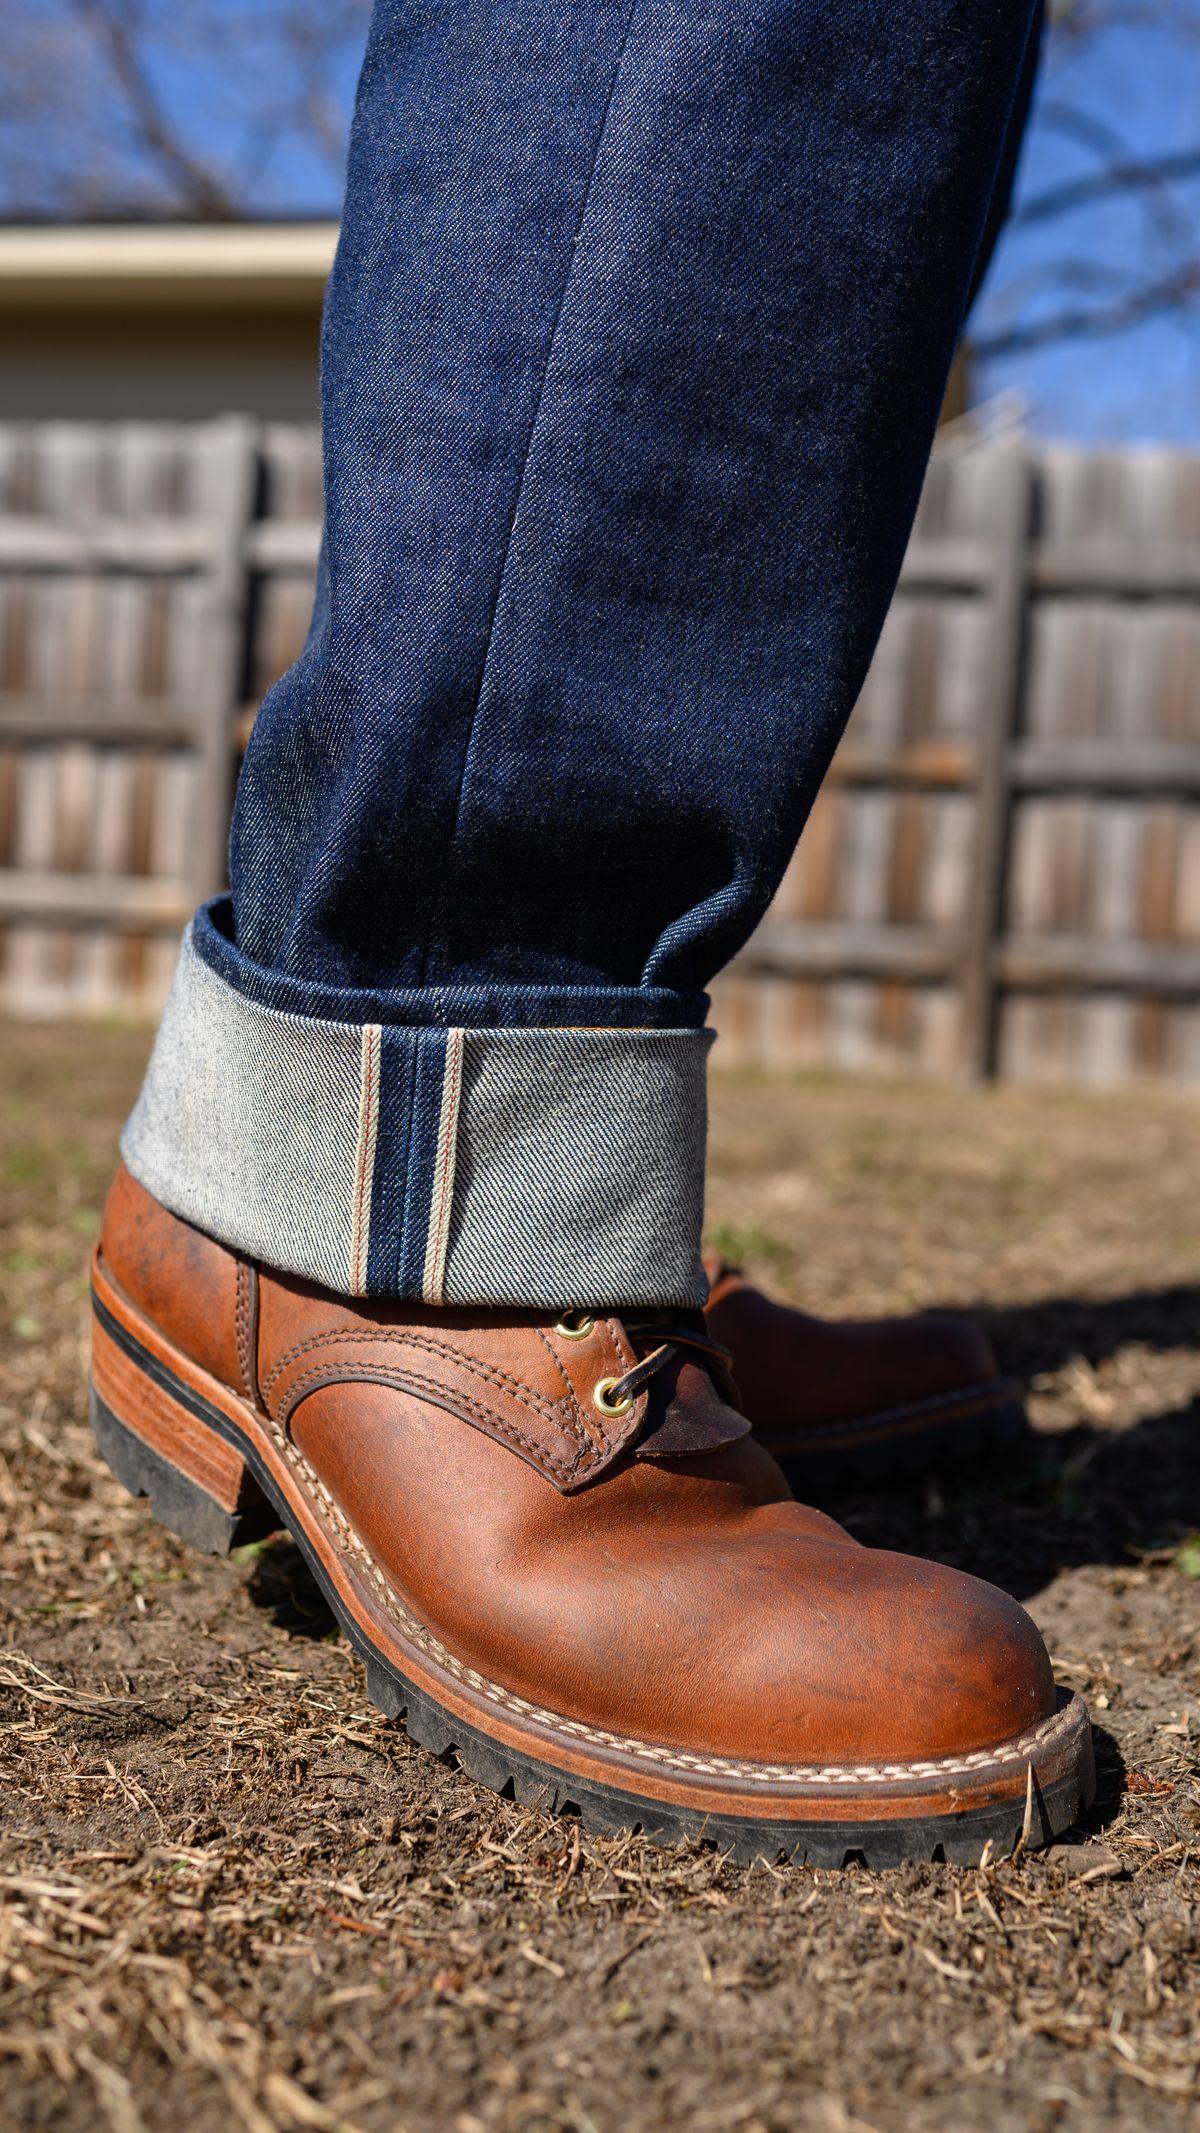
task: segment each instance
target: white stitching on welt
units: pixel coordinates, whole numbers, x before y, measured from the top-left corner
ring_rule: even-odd
[[[603,1746],[637,1759],[697,1774],[729,1778],[747,1786],[786,1783],[847,1786],[966,1775],[997,1764],[1025,1761],[1036,1750],[1047,1748],[1077,1723],[1076,1707],[1071,1703],[1024,1735],[992,1749],[975,1750],[959,1757],[875,1765],[785,1765],[701,1757],[589,1726],[536,1705],[499,1686],[459,1660],[405,1608],[317,1473],[289,1439],[276,1442],[302,1481],[318,1496],[347,1551],[357,1558],[386,1611],[403,1633],[442,1669],[500,1707],[554,1731]]]
[[[446,1034],[446,1049],[422,1288],[423,1301],[433,1306],[444,1301],[444,1283],[456,1168],[458,1120],[461,1094],[464,1033],[461,1028],[449,1028]]]

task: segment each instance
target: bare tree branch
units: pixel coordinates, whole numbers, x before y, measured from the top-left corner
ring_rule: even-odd
[[[144,62],[145,25],[135,0],[71,0],[77,15],[95,33],[98,45],[125,97],[130,118],[142,148],[166,174],[191,212],[211,219],[234,219],[237,209],[211,166],[189,149],[166,117]]]
[[[1025,226],[1059,217],[1096,203],[1115,194],[1155,189],[1175,181],[1200,176],[1200,146],[1153,158],[1110,163],[1105,169],[1090,176],[1064,182],[1024,201],[1012,217],[1015,226]]]
[[[220,220],[269,212],[274,198],[294,202],[298,173],[328,202],[343,169],[354,68],[369,12],[369,0],[193,0],[181,9],[175,0],[5,0],[13,32],[0,109],[0,213],[37,216],[69,214],[170,215]]]
[[[274,199],[294,201],[298,170],[328,196],[343,166],[354,58],[365,32],[370,0],[186,0],[5,0],[17,25],[0,100],[0,212],[38,214],[167,214],[221,220],[268,211]],[[1046,183],[1017,206],[1012,247],[972,348],[982,360],[1042,349],[1057,342],[1113,336],[1161,315],[1188,321],[1200,314],[1200,231],[1185,189],[1200,177],[1200,140],[1143,153],[1089,94],[1088,56],[1108,37],[1174,38],[1182,51],[1200,38],[1200,0],[1051,0],[1050,91],[1035,104],[1034,127],[1082,152],[1082,168]],[[1096,257],[1077,239],[1057,250],[1045,235],[1089,213],[1105,238]],[[1138,219],[1103,222],[1096,212],[1125,201]]]
[[[973,356],[984,361],[1043,350],[1056,344],[1113,337],[1161,316],[1188,326],[1200,319],[1200,232],[1187,189],[1200,175],[1200,140],[1164,140],[1161,149],[1132,144],[1111,114],[1117,100],[1104,94],[1106,73],[1087,63],[1108,38],[1115,58],[1135,64],[1150,32],[1195,65],[1190,49],[1200,38],[1199,0],[1051,0],[1046,76],[1054,86],[1036,100],[1032,124],[1044,141],[1057,138],[1083,152],[1084,167],[1055,177],[1018,202],[1010,224],[1012,236],[1001,255],[1001,274],[969,343]],[[1045,240],[1074,216],[1084,231],[1055,251]],[[1134,217],[1103,214],[1117,204],[1128,206]]]
[[[1084,338],[1099,338],[1124,332],[1154,316],[1176,314],[1200,299],[1200,261],[1195,261],[1112,302],[1088,307],[1066,308],[1042,318],[970,339],[971,356],[982,361],[1044,347],[1053,343]]]

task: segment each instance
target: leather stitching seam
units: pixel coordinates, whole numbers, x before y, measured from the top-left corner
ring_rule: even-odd
[[[253,1394],[248,1367],[247,1301],[244,1263],[239,1260],[236,1267],[235,1286],[235,1337],[243,1389],[253,1405]]]
[[[351,1374],[331,1376],[319,1368],[309,1371],[294,1381],[277,1418],[281,1426],[286,1427],[307,1391],[338,1383],[377,1382],[416,1392],[418,1396],[439,1393],[449,1396],[449,1390],[441,1380],[417,1373],[402,1373],[378,1365],[367,1375],[357,1377]],[[538,1443],[491,1408],[467,1394],[455,1391],[452,1396],[460,1405],[472,1412],[498,1434],[522,1446],[536,1466],[552,1468],[566,1479],[573,1479],[597,1454],[591,1444],[583,1445],[569,1463]]]
[[[535,1331],[545,1348],[568,1395],[573,1397],[573,1388],[561,1358],[556,1351],[543,1326],[535,1325],[532,1330]]]
[[[573,1384],[560,1356],[556,1352],[544,1328],[538,1325],[533,1328],[546,1350],[564,1387],[564,1395],[580,1431],[587,1441],[595,1446],[600,1435],[581,1406]]]
[[[435,1355],[499,1389],[510,1391],[517,1400],[552,1423],[560,1423],[563,1403],[546,1400],[525,1382],[490,1364],[479,1361],[430,1335],[400,1333],[392,1329],[345,1329],[316,1334],[296,1343],[277,1360],[262,1387],[269,1398],[290,1365],[305,1355],[341,1345],[389,1345],[413,1347]],[[588,1444],[592,1441],[584,1428],[577,1400],[569,1390],[568,1400],[575,1421],[564,1425]]]
[[[498,1705],[553,1730],[644,1760],[702,1775],[726,1777],[745,1784],[798,1783],[824,1785],[858,1785],[970,1774],[994,1765],[1027,1760],[1033,1751],[1050,1746],[1078,1722],[1074,1702],[1026,1733],[996,1747],[971,1751],[961,1756],[888,1764],[811,1766],[739,1762],[732,1759],[697,1756],[591,1726],[540,1707],[493,1682],[459,1660],[406,1609],[323,1482],[297,1447],[285,1439],[281,1447],[302,1480],[317,1491],[348,1551],[359,1559],[390,1616],[441,1668]]]
[[[561,1357],[557,1353],[543,1327],[539,1325],[533,1328],[544,1345],[565,1388],[566,1397],[583,1437],[595,1449],[607,1454],[611,1447],[598,1417],[595,1424],[582,1407]]]
[[[236,1340],[245,1393],[251,1404],[259,1413],[263,1410],[257,1375],[258,1277],[256,1267],[239,1259],[237,1265],[235,1295],[235,1320]]]

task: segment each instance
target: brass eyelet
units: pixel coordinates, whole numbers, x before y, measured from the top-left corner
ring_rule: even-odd
[[[617,1402],[610,1401],[608,1396],[614,1386],[620,1383],[620,1378],[610,1377],[602,1380],[594,1387],[592,1395],[593,1403],[601,1414],[609,1418],[619,1418],[629,1413],[634,1403],[633,1395],[627,1392]]]
[[[594,1330],[595,1322],[594,1318],[578,1311],[566,1312],[556,1323],[554,1330],[562,1338],[568,1340],[583,1340]]]

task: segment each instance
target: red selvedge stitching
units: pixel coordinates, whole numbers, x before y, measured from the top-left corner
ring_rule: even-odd
[[[438,1201],[431,1241],[434,1252],[434,1266],[438,1266],[442,1258],[441,1245],[443,1219],[445,1214],[451,1150],[456,1143],[457,1106],[463,1047],[461,1040],[453,1047],[450,1082],[444,1096],[447,1125],[441,1157]],[[443,1290],[442,1268],[438,1280],[439,1301]]]
[[[362,1263],[364,1248],[368,1241],[365,1232],[367,1226],[363,1220],[366,1195],[368,1162],[372,1145],[371,1131],[374,1115],[380,1038],[378,1032],[373,1028],[367,1032],[367,1086],[362,1128],[363,1144],[359,1169],[355,1280],[356,1289],[361,1293],[363,1278]]]
[[[366,1170],[371,1141],[370,1131],[373,1112],[376,1070],[376,1032],[374,1026],[368,1025],[364,1032],[365,1047],[366,1087],[363,1112],[360,1121],[361,1150],[357,1186],[355,1224],[355,1249],[352,1277],[355,1294],[362,1294],[363,1213],[366,1189]]]

